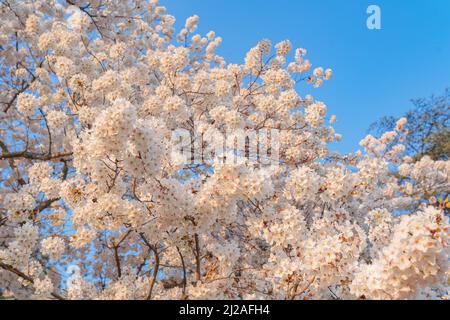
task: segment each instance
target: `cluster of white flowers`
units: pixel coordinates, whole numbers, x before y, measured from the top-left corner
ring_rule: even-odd
[[[50,237],[41,241],[41,253],[49,257],[53,260],[57,260],[61,258],[62,255],[65,251],[65,244],[63,239],[59,237]]]
[[[275,46],[278,57],[279,56],[285,57],[286,56],[290,53],[292,49],[292,45],[290,41],[288,40],[287,40],[279,43]]]
[[[447,281],[447,273],[449,266],[449,261],[447,249],[449,238],[449,220],[440,211],[433,208],[427,208],[415,215],[402,217],[400,223],[395,226],[392,238],[389,244],[379,251],[379,256],[370,264],[361,266],[351,285],[352,292],[357,296],[362,296],[372,299],[400,299],[415,298],[420,290],[433,285],[438,285]]]
[[[336,116],[327,117],[327,106],[310,95],[296,91],[299,80],[317,88],[332,77],[332,70],[314,66],[306,57],[306,49],[295,49],[288,40],[274,45],[263,39],[246,54],[244,64],[228,64],[216,52],[222,41],[213,31],[204,36],[197,33],[199,17],[191,16],[177,35],[174,28],[175,19],[155,0],[141,1],[139,6],[129,1],[97,2],[81,7],[61,1],[18,1],[0,11],[0,58],[3,70],[0,74],[0,191],[0,288],[19,298],[110,299],[300,299],[372,298],[395,299],[425,297],[444,298],[448,293],[447,279],[449,254],[448,219],[443,199],[450,188],[450,162],[423,158],[415,162],[404,156],[405,119],[401,119],[394,130],[377,138],[369,136],[362,140],[363,152],[341,156],[329,150],[329,144],[342,138],[332,127]],[[239,131],[255,133],[256,149],[267,153],[240,155],[232,147],[216,152],[226,139],[237,138]],[[188,160],[172,157],[172,130],[189,131]],[[70,278],[53,276],[57,270],[77,265],[79,273]],[[260,132],[276,132],[281,146],[275,148]],[[275,162],[265,162],[271,153],[278,153]]]
[[[7,248],[0,250],[0,261],[9,265],[16,266],[22,269],[29,266],[29,260],[30,256],[35,249],[39,239],[39,231],[37,226],[33,226],[30,222],[28,222],[14,229],[13,238],[14,240],[9,243]]]
[[[48,276],[46,276],[42,279],[35,279],[33,285],[35,290],[35,294],[44,298],[46,298],[50,296],[54,289],[54,286],[51,280]]]
[[[36,109],[39,105],[39,100],[34,96],[28,93],[22,93],[18,96],[17,101],[17,107],[18,111],[22,113],[26,116],[31,116],[35,113]]]

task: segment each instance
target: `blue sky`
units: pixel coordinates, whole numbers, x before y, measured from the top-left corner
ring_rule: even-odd
[[[357,150],[359,140],[365,136],[368,126],[382,115],[400,115],[411,107],[410,99],[439,94],[450,84],[450,0],[279,0],[275,1],[257,0],[229,0],[225,1],[197,0],[159,0],[177,19],[177,27],[182,27],[186,18],[194,14],[200,15],[200,32],[205,33],[213,29],[224,40],[218,52],[229,62],[242,64],[246,51],[263,38],[269,38],[273,43],[286,39],[291,40],[294,46],[307,48],[309,58],[315,66],[331,67],[334,71],[334,79],[319,89],[298,89],[301,95],[311,93],[316,99],[324,101],[328,105],[329,113],[337,115],[336,131],[343,134],[343,140],[337,147],[340,152],[349,152]],[[366,26],[367,15],[366,10],[371,3],[380,6],[382,14],[382,30],[369,30]]]

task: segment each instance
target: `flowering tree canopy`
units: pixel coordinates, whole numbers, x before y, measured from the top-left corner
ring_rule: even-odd
[[[319,87],[333,76],[331,69],[312,68],[304,49],[294,50],[288,40],[273,46],[265,39],[247,53],[243,65],[229,64],[215,52],[222,40],[210,31],[205,37],[196,33],[199,17],[190,17],[181,32],[174,31],[175,18],[155,1],[7,0],[0,3],[0,293],[13,298],[55,299],[388,299],[443,298],[448,294],[449,224],[443,199],[450,189],[450,161],[434,161],[427,156],[416,162],[404,155],[405,119],[399,120],[395,129],[377,139],[369,135],[361,143],[363,151],[343,156],[330,150],[329,144],[341,139],[331,126],[336,117],[327,115],[327,105],[300,91],[299,82]],[[202,145],[204,136],[214,137],[204,142],[211,144],[220,132],[272,130],[278,136],[279,147],[258,137],[257,150],[265,145],[268,155],[278,153],[274,163],[225,149],[217,161],[181,161],[173,151],[173,132],[181,129],[189,133],[191,142]]]
[[[450,88],[447,88],[442,95],[419,99],[412,100],[414,108],[405,113],[405,117],[407,121],[405,128],[408,132],[407,138],[403,143],[406,148],[406,154],[411,156],[415,160],[420,160],[423,156],[427,155],[436,160],[446,160],[450,159]],[[391,116],[386,116],[371,124],[370,131],[376,133],[383,133],[391,130],[395,127],[397,119]]]

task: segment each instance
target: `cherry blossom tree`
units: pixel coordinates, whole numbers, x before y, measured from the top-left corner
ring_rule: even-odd
[[[299,90],[301,82],[317,88],[332,77],[331,69],[313,68],[304,49],[294,49],[288,40],[273,46],[264,39],[247,53],[243,65],[229,64],[215,52],[223,40],[210,31],[205,37],[196,33],[199,17],[191,16],[179,33],[174,30],[175,19],[157,1],[1,0],[0,11],[0,289],[2,296],[23,299],[382,299],[444,298],[448,295],[449,222],[435,195],[446,194],[450,188],[450,161],[434,161],[427,156],[416,162],[404,155],[405,119],[399,119],[395,129],[377,139],[369,135],[360,143],[364,150],[344,156],[330,150],[329,144],[341,139],[332,126],[336,116],[327,116],[326,104]],[[204,136],[216,137],[222,132],[276,130],[280,146],[266,145],[269,155],[277,152],[276,163],[250,158],[247,154],[229,152],[227,145],[220,161],[181,161],[173,154],[173,132],[181,129],[189,133],[193,144],[213,143],[214,139],[203,141]],[[226,161],[227,154],[243,161]]]
[[[414,159],[420,160],[425,154],[436,160],[445,160],[450,158],[450,88],[447,88],[443,94],[436,96],[434,95],[429,98],[414,99],[411,101],[414,107],[405,113],[405,117],[408,121],[406,128],[409,133],[406,140],[402,143],[405,145],[407,154]],[[371,133],[378,133],[392,130],[395,126],[397,119],[391,116],[385,116],[372,124],[369,129]]]

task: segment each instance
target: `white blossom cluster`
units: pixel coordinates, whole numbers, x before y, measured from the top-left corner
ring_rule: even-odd
[[[295,49],[288,40],[274,45],[264,39],[247,53],[242,64],[229,64],[216,52],[222,41],[212,30],[205,37],[198,33],[199,16],[189,17],[180,32],[174,31],[175,20],[157,0],[103,1],[9,0],[0,12],[0,294],[7,292],[16,298],[57,299],[386,299],[443,298],[448,296],[449,224],[444,198],[450,189],[450,162],[424,158],[416,162],[404,155],[404,145],[392,143],[406,138],[405,119],[400,119],[395,130],[377,138],[368,135],[360,144],[365,150],[343,156],[329,150],[329,144],[342,139],[331,126],[337,117],[327,115],[327,104],[297,90],[301,80],[317,88],[332,78],[332,70],[312,66],[305,49]],[[181,163],[170,156],[172,130],[189,130],[195,143],[214,142],[204,136],[241,129],[253,131],[275,129],[279,132],[280,154],[278,165],[249,161],[206,164]],[[195,154],[197,160],[207,155]],[[237,156],[229,153],[221,157]]]

